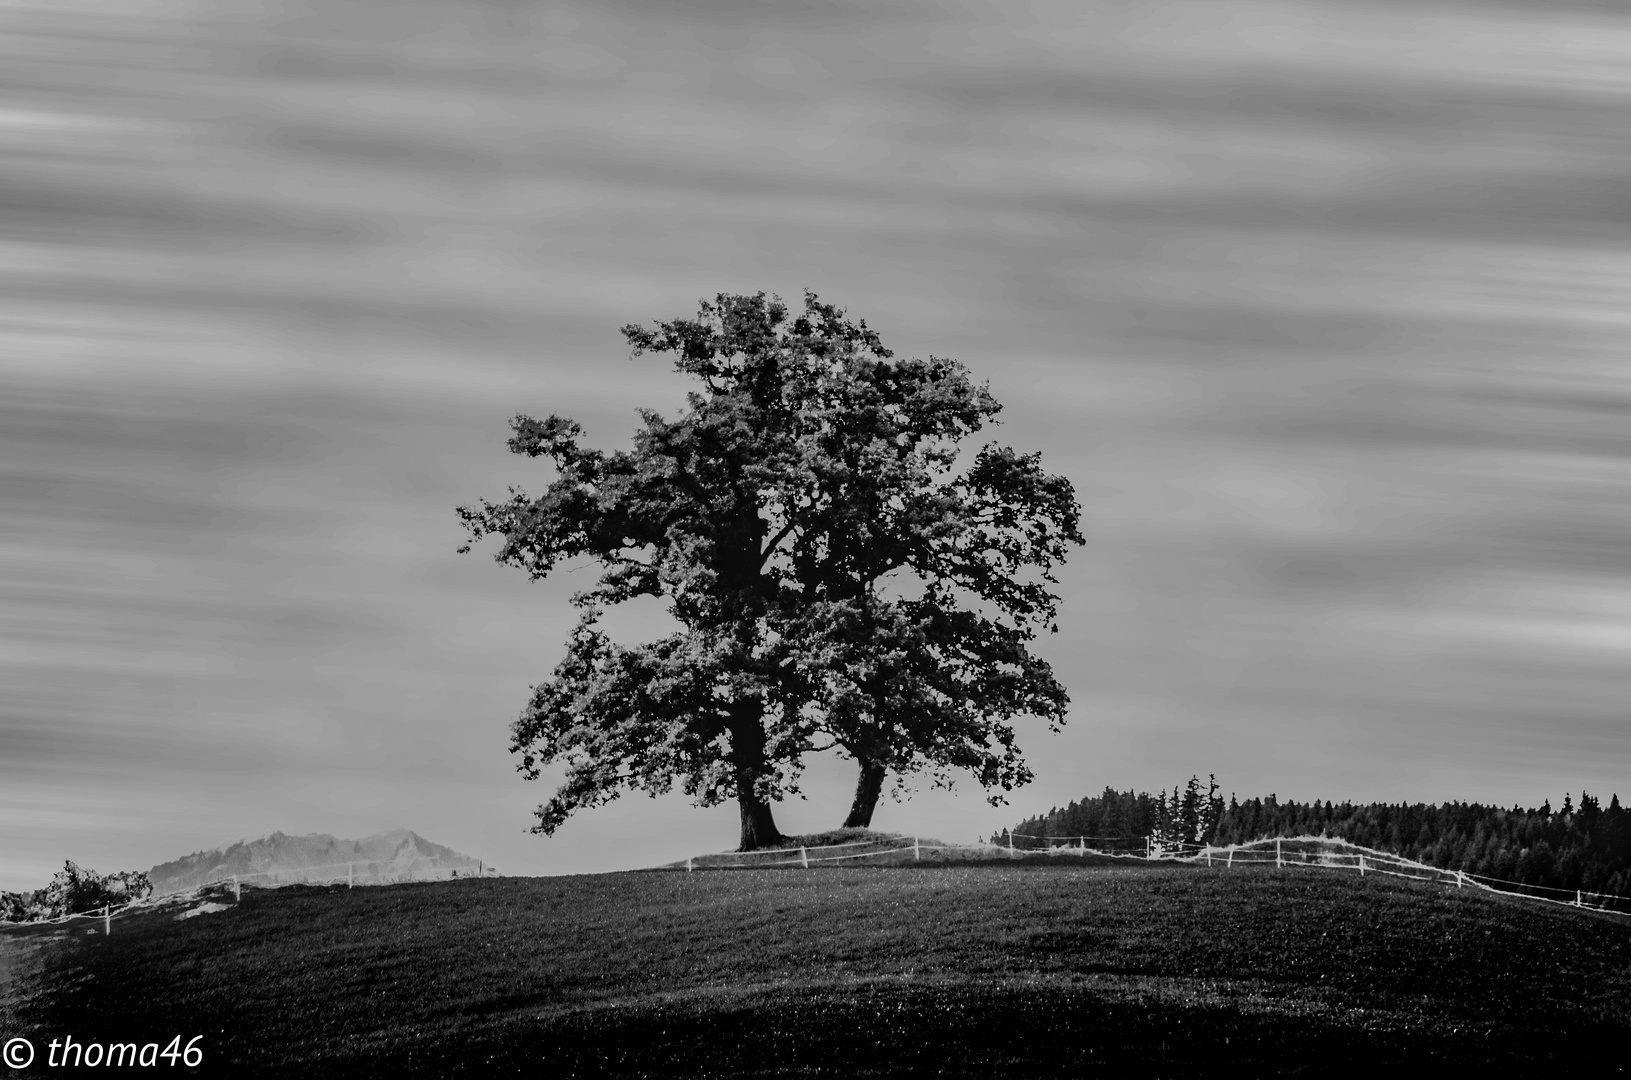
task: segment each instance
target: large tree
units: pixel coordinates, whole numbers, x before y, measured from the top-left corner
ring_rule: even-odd
[[[553,832],[573,811],[599,804],[632,787],[660,794],[677,781],[704,806],[735,797],[741,810],[741,847],[746,850],[779,840],[770,805],[795,788],[805,754],[827,742],[843,747],[861,766],[858,815],[868,819],[886,770],[970,768],[985,786],[1007,788],[1028,778],[1007,722],[1018,711],[1062,719],[1064,691],[1024,644],[1055,611],[1049,568],[1079,536],[1069,482],[1042,474],[1034,458],[987,446],[965,470],[956,469],[956,444],[995,416],[997,403],[952,360],[895,360],[874,332],[808,293],[800,315],[761,294],[704,301],[696,318],[623,329],[635,353],[672,352],[677,369],[703,384],[673,421],[646,411],[632,450],[606,453],[579,446],[580,429],[570,419],[515,417],[512,451],[553,461],[558,475],[539,499],[513,488],[509,499],[459,510],[473,542],[493,533],[503,538],[496,557],[541,579],[564,559],[588,556],[603,566],[599,582],[573,599],[583,615],[552,678],[537,686],[512,735],[526,777],[557,760],[566,765],[566,782],[539,812],[536,831]],[[612,642],[597,626],[602,608],[641,596],[664,597],[681,630],[658,641],[630,647]]]
[[[857,763],[857,788],[845,826],[868,826],[887,775],[928,771],[944,787],[956,771],[970,771],[995,802],[1032,776],[1016,749],[1012,719],[1020,713],[1044,717],[1056,731],[1069,700],[1048,664],[1028,649],[1039,629],[1057,629],[1054,568],[1081,539],[1078,506],[1069,480],[1042,472],[1039,458],[987,443],[968,461],[958,459],[961,444],[994,421],[1001,405],[958,364],[941,358],[898,360],[878,346],[828,361],[808,388],[794,425],[801,466],[785,475],[782,503],[798,509],[786,556],[797,597],[774,613],[803,681],[798,692],[819,730]]]
[[[565,559],[590,557],[603,567],[597,584],[572,598],[582,616],[552,677],[538,687],[513,729],[512,750],[520,754],[523,774],[536,779],[545,764],[565,763],[565,783],[539,811],[535,831],[552,834],[573,812],[607,802],[631,787],[662,794],[677,780],[704,806],[737,799],[744,851],[780,840],[770,805],[794,784],[804,750],[765,616],[781,583],[765,562],[775,542],[762,511],[765,471],[774,469],[783,444],[766,418],[779,402],[772,356],[758,336],[758,323],[782,321],[760,298],[720,298],[719,307],[704,306],[724,338],[713,356],[683,355],[677,366],[702,380],[708,392],[690,395],[687,408],[673,421],[647,410],[631,450],[607,453],[580,446],[581,427],[569,419],[514,417],[511,451],[552,461],[558,475],[538,499],[512,487],[509,499],[459,510],[473,542],[493,533],[503,538],[495,557],[540,580]],[[602,609],[643,596],[664,598],[682,630],[655,642],[625,648],[598,628]]]

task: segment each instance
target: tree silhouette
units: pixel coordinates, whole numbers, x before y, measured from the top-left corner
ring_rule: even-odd
[[[791,642],[817,729],[857,763],[859,779],[845,827],[869,826],[886,775],[929,771],[938,786],[949,786],[953,769],[971,771],[993,801],[1032,776],[1015,747],[1011,719],[1022,714],[1045,717],[1057,731],[1069,698],[1047,664],[1027,648],[1040,628],[1057,629],[1053,568],[1081,538],[1078,507],[1068,479],[1043,473],[1038,456],[986,444],[965,464],[958,459],[960,445],[993,421],[1001,405],[954,360],[896,360],[875,341],[870,349],[836,358],[819,371],[795,415],[795,439],[804,460],[787,478],[782,504],[798,508],[785,559],[798,596],[780,609],[778,627]]]
[[[1042,473],[1036,458],[988,445],[959,473],[956,445],[993,418],[999,406],[954,360],[895,360],[873,331],[808,293],[800,315],[761,293],[702,302],[697,317],[622,330],[635,353],[673,353],[676,369],[702,383],[673,421],[646,410],[632,450],[605,454],[579,446],[580,426],[562,417],[513,419],[512,451],[551,460],[559,474],[539,499],[513,488],[509,499],[459,510],[473,543],[491,534],[503,538],[496,558],[542,579],[564,559],[589,556],[603,567],[597,585],[573,598],[582,615],[554,676],[539,686],[513,730],[512,747],[529,779],[553,761],[566,763],[566,782],[538,812],[536,831],[550,833],[577,810],[600,804],[631,788],[661,794],[677,782],[702,805],[737,799],[744,851],[778,841],[771,804],[795,788],[805,754],[835,744],[857,761],[862,775],[851,820],[869,821],[885,771],[971,769],[982,784],[1006,789],[1029,778],[1007,721],[1025,711],[1062,723],[1066,693],[1025,644],[1055,616],[1050,569],[1080,537],[1070,483]],[[641,596],[662,597],[682,629],[656,642],[629,647],[611,641],[597,626],[603,608]]]

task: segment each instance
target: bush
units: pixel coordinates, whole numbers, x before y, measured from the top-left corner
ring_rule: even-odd
[[[146,872],[120,872],[103,876],[67,860],[63,867],[44,888],[28,893],[0,892],[0,920],[12,922],[38,921],[91,911],[106,906],[120,906],[152,895],[152,887]]]

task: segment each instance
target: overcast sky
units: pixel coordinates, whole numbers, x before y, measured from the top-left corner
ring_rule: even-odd
[[[1631,15],[1619,4],[1351,2],[794,2],[457,0],[13,0],[0,20],[0,888],[37,887],[67,857],[103,870],[135,868],[273,830],[356,836],[401,826],[520,874],[643,866],[733,844],[736,812],[629,796],[545,839],[525,832],[550,786],[522,781],[507,750],[509,722],[558,657],[587,568],[537,586],[479,553],[461,557],[454,507],[548,475],[503,449],[509,414],[571,414],[603,448],[624,445],[642,405],[672,411],[686,389],[657,356],[631,361],[619,325],[685,315],[715,292],[817,293],[871,323],[898,354],[956,356],[1007,406],[995,434],[1075,482],[1089,539],[1065,572],[1061,633],[1041,643],[1074,699],[1065,733],[1021,725],[1036,782],[999,811],[971,783],[879,806],[878,827],[966,841],[1109,785],[1150,789],[1211,772],[1241,797],[1556,803],[1566,790],[1631,796],[1631,124]],[[777,820],[789,832],[837,826],[854,784],[849,764],[825,757]]]

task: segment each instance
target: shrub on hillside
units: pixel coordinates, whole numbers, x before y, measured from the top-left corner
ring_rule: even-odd
[[[63,869],[56,874],[48,885],[30,893],[0,892],[0,921],[19,922],[38,921],[91,911],[107,905],[118,906],[147,897],[153,892],[147,873],[129,871],[102,875],[67,860]]]

